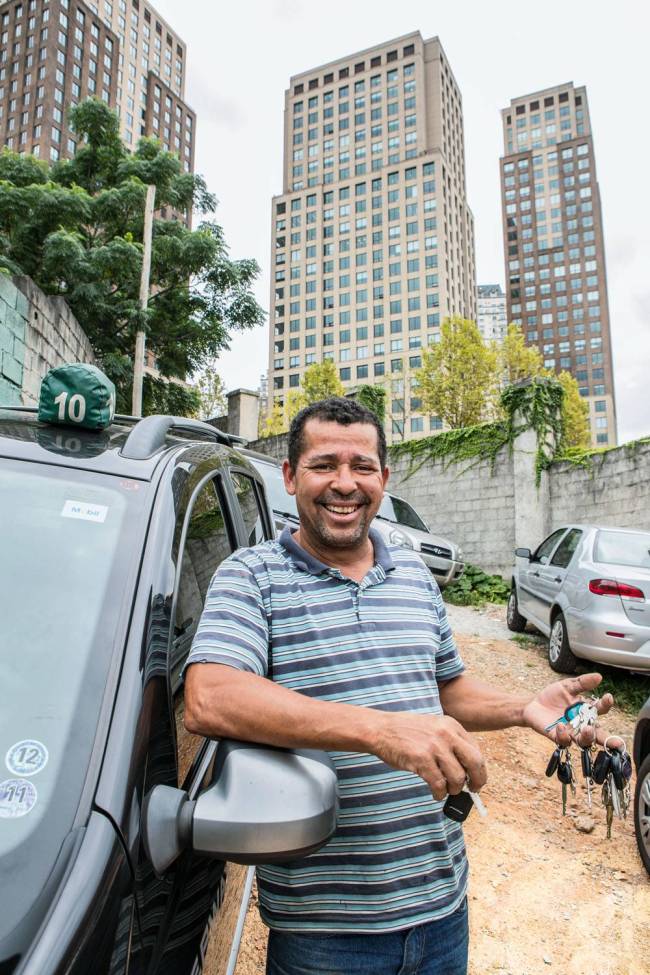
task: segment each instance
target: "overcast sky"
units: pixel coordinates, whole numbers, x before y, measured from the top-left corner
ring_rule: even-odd
[[[155,6],[187,43],[186,99],[198,114],[196,166],[220,201],[218,216],[234,257],[255,257],[262,268],[256,296],[266,310],[269,304],[270,211],[272,194],[281,192],[283,99],[291,75],[412,31],[440,38],[461,90],[465,124],[468,201],[475,218],[478,283],[505,283],[500,212],[499,157],[502,152],[500,110],[514,97],[568,81],[587,87],[603,210],[619,431],[620,442],[650,433],[650,141],[648,119],[650,9],[644,0],[623,0],[614,5],[598,0],[547,0],[536,3],[470,0],[455,3],[412,0],[404,6],[394,0],[244,0],[234,3],[207,3],[203,0],[154,0]],[[231,351],[220,359],[219,370],[229,390],[241,386],[256,389],[267,366],[268,327],[233,338]]]

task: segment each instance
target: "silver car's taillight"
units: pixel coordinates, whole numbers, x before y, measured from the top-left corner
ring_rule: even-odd
[[[589,590],[594,594],[608,596],[618,596],[629,599],[645,599],[643,591],[632,585],[614,580],[606,579],[594,579],[589,581]]]

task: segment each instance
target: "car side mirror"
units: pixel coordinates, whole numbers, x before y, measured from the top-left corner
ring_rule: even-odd
[[[155,786],[146,796],[143,806],[143,838],[146,852],[157,874],[162,875],[181,853],[190,849],[201,855],[249,865],[263,863],[283,862],[302,857],[320,848],[335,831],[338,808],[337,772],[326,753],[307,749],[290,750],[225,739],[219,743],[211,783],[193,802],[183,790],[161,785]]]
[[[524,558],[530,561],[532,554],[530,548],[516,548],[514,553],[516,557]]]

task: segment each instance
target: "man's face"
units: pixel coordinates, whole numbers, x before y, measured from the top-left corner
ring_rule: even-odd
[[[301,529],[305,539],[320,548],[347,548],[356,546],[365,540],[370,523],[379,508],[388,476],[388,468],[382,469],[379,458],[377,430],[371,424],[356,423],[345,426],[334,422],[309,419],[302,432],[304,446],[295,471],[290,470],[288,460],[283,463],[283,474],[287,491],[296,497]]]

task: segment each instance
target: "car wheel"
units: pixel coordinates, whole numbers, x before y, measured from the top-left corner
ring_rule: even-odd
[[[518,601],[515,587],[513,585],[507,604],[506,620],[508,628],[512,631],[519,633],[524,631],[526,626],[527,621],[525,617],[521,615],[518,609]]]
[[[566,622],[563,614],[559,613],[553,622],[549,639],[548,652],[548,657],[551,668],[560,673],[574,673],[577,665],[577,659],[570,649],[566,627]]]
[[[650,754],[645,757],[639,768],[635,787],[634,808],[634,816],[636,839],[640,855],[646,871],[650,874]]]

